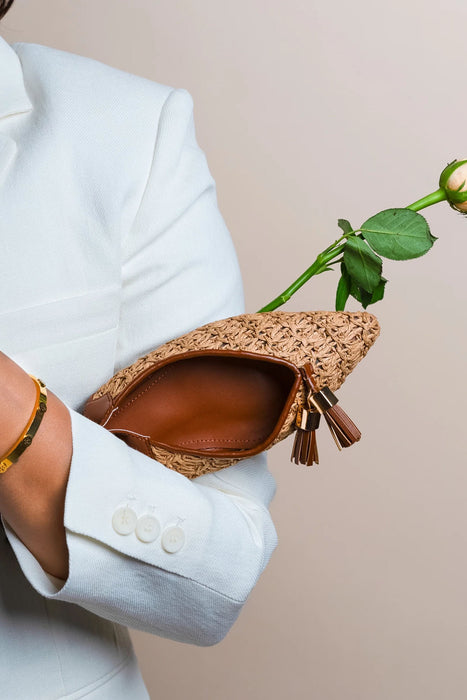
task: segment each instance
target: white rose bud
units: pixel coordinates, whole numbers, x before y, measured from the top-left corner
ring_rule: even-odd
[[[440,176],[439,185],[444,191],[449,204],[454,208],[463,213],[467,213],[467,160],[459,161],[455,160],[446,167],[442,172]]]

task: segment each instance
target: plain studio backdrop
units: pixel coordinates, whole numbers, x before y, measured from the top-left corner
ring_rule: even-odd
[[[314,700],[455,700],[467,697],[467,502],[465,373],[467,220],[443,203],[424,211],[437,241],[427,256],[408,262],[385,261],[386,299],[372,308],[383,327],[380,338],[338,393],[341,403],[364,433],[361,442],[339,454],[324,426],[318,431],[321,465],[308,468],[290,463],[292,437],[269,452],[269,464],[279,486],[271,508],[280,545],[226,639],[212,648],[199,648],[132,631],[144,679],[153,698],[215,700],[304,698]],[[81,54],[174,87],[184,87],[193,95],[197,135],[217,184],[218,204],[237,248],[245,284],[246,311],[254,312],[284,289],[338,236],[337,217],[347,218],[356,226],[381,209],[406,205],[438,187],[439,172],[450,160],[467,158],[464,51],[467,8],[464,0],[452,0],[445,9],[435,0],[412,0],[335,2],[260,0],[215,1],[19,0],[0,26],[6,40],[38,43]],[[330,271],[305,285],[282,310],[333,310],[338,274]]]

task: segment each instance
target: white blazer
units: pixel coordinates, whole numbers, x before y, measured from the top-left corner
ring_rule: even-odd
[[[0,538],[0,696],[3,700],[69,698],[147,699],[127,628],[133,628],[181,642],[208,647],[222,640],[236,619],[278,542],[268,508],[276,487],[264,453],[216,473],[190,480],[140,453],[81,414],[86,398],[116,372],[157,346],[200,325],[244,311],[243,287],[235,249],[217,204],[216,186],[195,136],[192,98],[188,90],[166,86],[81,56],[37,44],[19,42],[11,45],[0,37],[0,228],[1,250],[0,348],[27,371],[39,377],[66,405],[72,417],[73,454],[66,496],[64,520],[71,567],[67,581],[50,578],[3,517]],[[160,523],[160,534],[145,542],[138,525],[146,515]]]

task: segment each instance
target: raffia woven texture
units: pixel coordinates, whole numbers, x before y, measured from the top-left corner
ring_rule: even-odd
[[[241,350],[283,358],[300,367],[307,361],[311,362],[318,387],[328,386],[333,392],[339,388],[358,363],[366,354],[379,335],[380,329],[377,319],[369,312],[338,312],[324,311],[302,312],[273,311],[261,313],[238,315],[206,324],[170,341],[139,358],[129,366],[120,370],[93,394],[91,398],[98,398],[107,392],[115,399],[138,375],[149,367],[172,355],[198,350],[219,349]],[[182,473],[190,478],[240,462],[240,458],[211,458],[182,454],[151,446],[155,458],[166,466]],[[302,384],[278,435],[270,447],[293,433],[296,413],[299,406],[304,403],[304,389]]]

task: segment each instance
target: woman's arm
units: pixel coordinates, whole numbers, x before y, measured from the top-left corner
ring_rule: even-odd
[[[72,454],[72,440],[70,415],[66,406],[48,388],[47,393],[47,409],[32,443],[14,463],[0,477],[0,511],[5,519],[47,572],[59,578],[66,579],[68,575],[68,552],[63,520],[65,496]],[[5,454],[22,432],[27,423],[33,409],[36,395],[35,385],[29,374],[4,353],[0,351],[0,383],[3,399],[0,405],[0,456]]]
[[[19,462],[11,467],[11,478],[22,479],[12,489],[4,516],[5,532],[23,572],[36,591],[48,599],[76,604],[111,621],[178,641],[205,646],[219,642],[232,626],[277,544],[277,535],[268,508],[276,487],[263,453],[215,473],[203,475],[191,480],[134,449],[107,430],[64,403],[71,418],[72,452],[67,479],[69,454],[64,443],[62,455],[51,458],[50,448],[64,433],[66,421],[58,420],[57,430],[43,431],[42,472],[34,460],[29,471],[44,484],[37,489],[38,511],[34,516],[45,519],[41,536],[35,534],[35,524],[14,508],[22,535],[8,519],[8,507],[29,488],[28,479],[21,477]],[[205,157],[196,140],[191,96],[185,89],[170,89],[156,117],[152,161],[133,224],[125,229],[121,242],[121,301],[114,370],[122,369],[150,350],[205,323],[244,312],[243,288],[239,265],[231,237],[217,205],[216,187]],[[132,507],[137,518],[156,517],[160,525],[160,535],[150,542],[139,539],[137,529],[123,533],[114,520],[121,508]],[[69,556],[69,571],[62,586],[52,583],[46,572],[64,577],[63,548],[57,516],[62,505],[65,482],[66,489],[63,519]],[[41,549],[41,540],[56,537],[61,554],[50,562],[33,554]],[[182,545],[174,550],[165,545],[173,527],[183,531]],[[24,428],[31,405],[15,423],[9,439]],[[46,486],[53,492],[44,497]],[[159,98],[160,85],[153,88]]]

